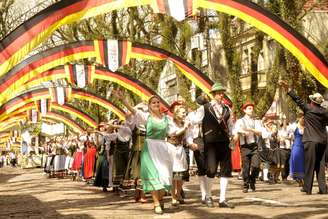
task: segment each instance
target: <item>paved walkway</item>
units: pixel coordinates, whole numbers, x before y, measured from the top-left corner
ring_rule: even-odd
[[[291,218],[295,219],[312,218],[328,218],[328,195],[317,195],[317,186],[313,191],[314,195],[309,196],[299,192],[299,189],[296,184],[287,185],[283,184],[270,185],[260,182],[257,187],[257,192],[245,194],[241,192],[241,182],[234,177],[230,182],[227,194],[229,202],[234,203],[236,207],[235,209],[222,209],[217,207],[210,209],[200,204],[199,201],[198,182],[196,177],[192,177],[191,182],[185,184],[185,188],[187,196],[187,204],[175,209],[170,208],[170,198],[166,196],[166,205],[165,214],[158,216],[153,214],[151,203],[144,204],[134,203],[133,196],[127,196],[123,197],[109,192],[105,193],[99,188],[87,185],[83,182],[73,182],[69,179],[50,179],[39,169],[0,168],[0,218],[110,218],[114,219],[141,218],[231,218],[253,219],[272,218]],[[216,189],[213,194],[218,194],[218,190]],[[217,182],[213,188],[218,188]]]

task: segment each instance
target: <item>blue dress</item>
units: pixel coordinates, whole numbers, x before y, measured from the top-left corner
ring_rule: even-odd
[[[304,146],[302,142],[302,136],[304,136],[300,133],[298,128],[297,127],[294,133],[294,142],[292,146],[290,161],[290,173],[293,179],[303,179],[304,177]]]

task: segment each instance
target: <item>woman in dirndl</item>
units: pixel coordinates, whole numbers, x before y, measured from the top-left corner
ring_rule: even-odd
[[[184,204],[183,198],[181,194],[183,182],[189,180],[189,173],[188,168],[187,155],[183,146],[186,145],[186,131],[190,123],[185,121],[187,113],[186,107],[180,106],[175,109],[173,117],[173,123],[170,129],[169,133],[168,142],[175,146],[174,154],[173,159],[173,178],[171,194],[172,196],[172,206],[177,206],[180,204]]]
[[[175,148],[165,140],[168,135],[169,127],[169,119],[165,114],[161,112],[160,105],[160,98],[156,96],[151,96],[148,103],[149,112],[145,112],[135,109],[129,105],[122,93],[116,92],[113,94],[118,98],[119,98],[132,114],[136,116],[146,127],[146,135],[144,147],[141,153],[141,171],[140,173],[144,192],[151,192],[154,204],[154,210],[155,214],[163,214],[164,203],[163,198],[165,191],[170,191],[172,186],[173,156]]]

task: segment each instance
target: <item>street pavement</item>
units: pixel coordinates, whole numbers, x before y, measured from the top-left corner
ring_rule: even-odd
[[[251,219],[274,218],[278,219],[287,218],[297,219],[310,218],[328,218],[328,195],[317,195],[318,189],[316,182],[313,191],[313,195],[306,195],[300,192],[300,188],[293,181],[286,184],[281,183],[273,185],[261,182],[257,183],[257,192],[241,193],[241,186],[242,182],[235,177],[231,179],[227,193],[227,200],[235,205],[235,209],[227,209],[219,208],[217,203],[218,197],[219,180],[217,177],[214,187],[214,198],[216,202],[215,208],[208,208],[200,203],[198,180],[196,176],[191,177],[191,181],[185,184],[186,199],[186,204],[176,208],[170,207],[170,197],[165,197],[165,210],[163,215],[154,215],[151,202],[144,204],[134,202],[133,191],[117,194],[110,192],[103,192],[102,189],[88,185],[84,182],[74,182],[69,178],[62,179],[50,178],[39,169],[26,169],[6,167],[0,169],[0,218],[109,218],[113,219],[144,218],[177,218],[181,219],[188,218],[232,218]]]

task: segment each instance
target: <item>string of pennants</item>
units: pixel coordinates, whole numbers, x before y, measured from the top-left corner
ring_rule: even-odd
[[[21,61],[25,56],[54,32],[58,28],[63,25],[72,23],[78,20],[89,18],[116,10],[130,7],[145,6],[150,6],[154,12],[169,15],[180,21],[190,16],[195,15],[198,8],[210,9],[229,14],[237,17],[254,26],[274,38],[293,54],[301,63],[311,73],[324,85],[328,88],[328,63],[320,51],[302,35],[277,16],[262,7],[248,0],[143,0],[102,1],[90,0],[77,0],[75,1],[60,1],[50,6],[22,24],[4,38],[0,43],[0,76],[4,76]],[[108,42],[107,47],[115,50],[119,50],[119,44]],[[111,67],[114,68],[121,63],[111,63]],[[108,57],[111,57],[111,52]]]

